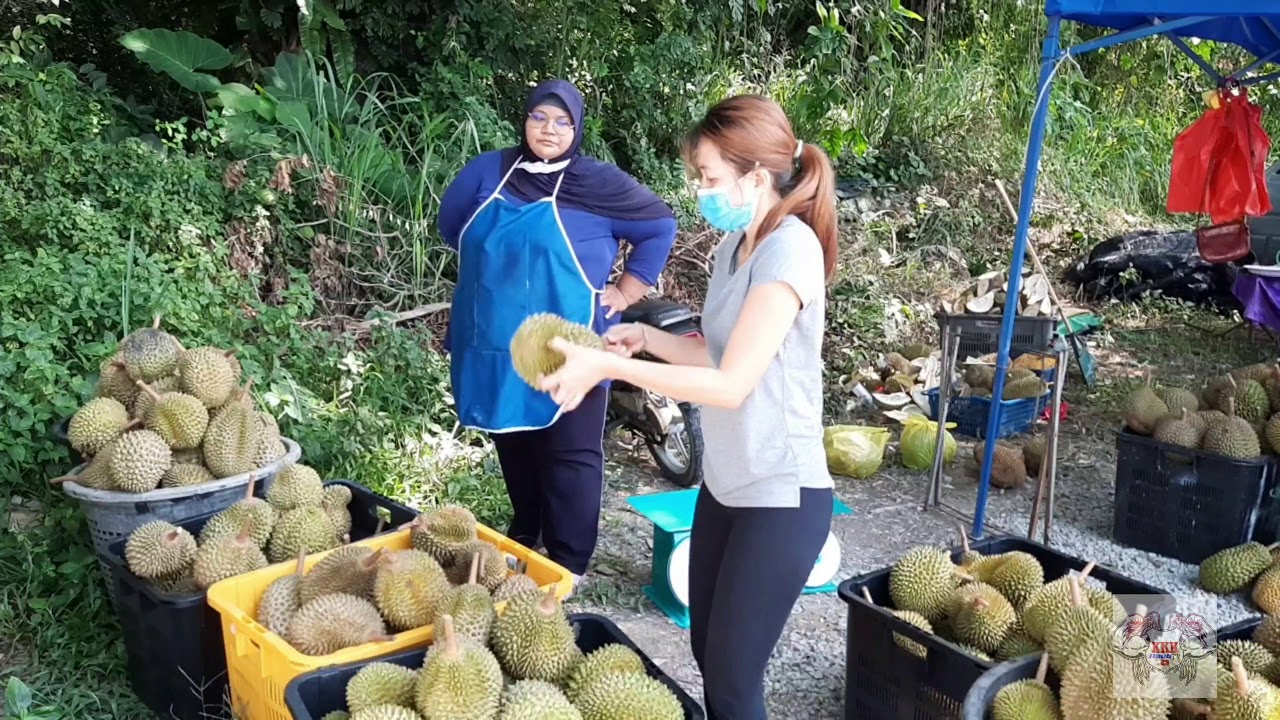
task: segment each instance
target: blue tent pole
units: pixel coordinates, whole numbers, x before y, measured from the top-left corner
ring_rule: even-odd
[[[1049,96],[1054,70],[1060,56],[1060,16],[1050,16],[1042,51],[1042,61],[1019,201],[1020,205],[1013,252],[1008,273],[1008,288],[999,337],[991,406],[986,428],[982,468],[972,534],[975,539],[981,539],[983,535],[997,431],[1001,421],[1002,399],[1020,290],[1021,275],[1029,231],[1029,226],[1049,108]],[[1065,368],[1058,368],[1059,377],[1065,372]]]

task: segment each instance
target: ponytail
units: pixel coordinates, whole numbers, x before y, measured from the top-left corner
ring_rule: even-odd
[[[776,228],[787,215],[794,214],[809,226],[815,233],[822,249],[826,279],[829,283],[834,277],[838,252],[838,234],[836,216],[834,171],[826,152],[814,144],[805,143],[801,147],[798,172],[787,187],[783,188],[782,200],[771,209],[762,222],[759,232],[760,237],[765,237]]]
[[[687,160],[692,160],[699,141],[705,138],[715,143],[724,159],[744,175],[757,167],[768,170],[781,194],[781,201],[771,209],[761,223],[758,236],[764,237],[776,229],[787,215],[795,215],[812,228],[821,246],[827,282],[834,278],[838,251],[834,173],[830,159],[820,146],[799,142],[784,111],[773,100],[757,95],[738,95],[723,100],[711,108],[686,139],[684,151]]]

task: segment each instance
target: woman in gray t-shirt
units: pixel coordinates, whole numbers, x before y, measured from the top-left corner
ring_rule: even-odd
[[[703,316],[704,339],[679,337],[639,325],[620,325],[604,335],[610,353],[581,348],[556,338],[550,346],[566,355],[563,368],[543,380],[543,388],[567,410],[572,410],[592,387],[607,378],[623,380],[702,407],[705,480],[697,499],[690,542],[689,588],[692,650],[704,678],[705,705],[710,719],[756,720],[766,718],[762,678],[769,658],[830,530],[833,489],[822,444],[821,348],[825,315],[825,286],[836,264],[837,236],[833,170],[822,149],[798,142],[783,111],[771,100],[745,94],[722,101],[694,128],[686,145],[686,159],[700,175],[699,207],[708,222],[726,233],[716,250]],[[632,359],[642,349],[667,364]]]

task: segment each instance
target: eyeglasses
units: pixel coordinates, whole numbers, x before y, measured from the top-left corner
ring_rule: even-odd
[[[572,121],[566,117],[559,117],[554,120],[553,128],[557,133],[572,132],[574,128]],[[536,111],[528,113],[528,118],[535,126],[541,128],[546,126],[550,120],[549,116],[541,112]]]

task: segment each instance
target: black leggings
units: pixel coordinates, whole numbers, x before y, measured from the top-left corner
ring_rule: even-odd
[[[603,484],[603,437],[608,389],[599,385],[589,392],[580,405],[548,428],[491,435],[499,459],[514,515],[506,536],[530,548],[536,547],[540,538],[550,559],[577,575],[585,574],[597,543]]]
[[[705,709],[709,720],[764,720],[766,716],[763,687],[766,665],[828,535],[832,518],[833,496],[831,489],[802,489],[798,508],[738,508],[721,505],[704,486],[698,494],[690,541],[689,590],[692,653],[703,676]]]

